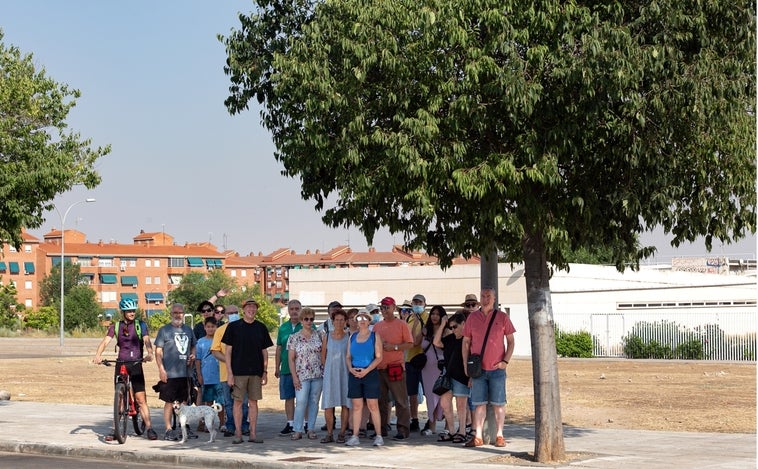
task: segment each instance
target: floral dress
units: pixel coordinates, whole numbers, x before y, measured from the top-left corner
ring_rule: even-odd
[[[287,350],[296,352],[295,365],[295,370],[291,370],[296,374],[300,381],[311,379],[323,378],[323,368],[321,364],[322,333],[314,330],[311,334],[310,338],[306,338],[302,330],[291,335],[288,340]]]

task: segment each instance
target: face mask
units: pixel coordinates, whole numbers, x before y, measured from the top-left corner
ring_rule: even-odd
[[[376,323],[382,319],[381,314],[377,313],[374,313],[372,317],[372,322]]]
[[[424,310],[424,306],[419,305],[415,305],[412,307],[412,311],[417,314],[421,314]]]

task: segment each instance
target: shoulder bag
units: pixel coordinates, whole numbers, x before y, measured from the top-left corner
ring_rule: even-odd
[[[496,308],[493,312],[485,335],[480,354],[470,354],[467,361],[467,373],[470,378],[477,378],[481,376],[483,372],[482,367],[482,358],[487,342],[488,337],[497,312]]]

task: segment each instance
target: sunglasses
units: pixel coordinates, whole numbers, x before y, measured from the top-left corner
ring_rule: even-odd
[[[399,311],[402,313],[411,313],[413,309],[403,308]]]
[[[460,325],[454,324],[449,326],[450,329],[453,330],[457,329],[459,326]]]
[[[478,305],[475,303],[465,303],[465,307],[475,307]]]
[[[311,317],[304,317],[306,318],[301,318],[302,321],[307,322],[313,322],[315,318]]]
[[[223,314],[226,312],[223,310],[217,310],[213,313],[218,314]]]
[[[204,308],[201,310],[203,313],[207,313],[213,311],[212,309],[208,308]]]

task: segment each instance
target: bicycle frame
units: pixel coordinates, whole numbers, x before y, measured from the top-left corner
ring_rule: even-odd
[[[139,361],[124,361],[116,360],[114,361],[104,360],[100,363],[107,366],[115,365],[118,367],[114,379],[114,431],[116,439],[122,444],[125,442],[127,435],[126,428],[128,419],[131,418],[133,423],[133,427],[137,435],[141,435],[144,431],[145,427],[145,422],[141,417],[139,403],[136,401],[129,373],[127,369],[128,364],[142,363]]]

